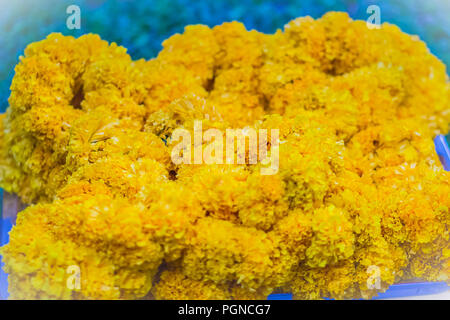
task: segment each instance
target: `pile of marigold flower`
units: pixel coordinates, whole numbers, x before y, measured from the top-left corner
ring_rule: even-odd
[[[369,29],[364,21],[352,21],[345,13],[330,13],[317,20],[308,17],[295,19],[273,35],[248,30],[236,21],[211,28],[196,24],[166,40],[157,59],[132,61],[125,49],[91,34],[76,39],[52,33],[45,40],[29,45],[15,70],[7,114],[1,115],[0,146],[0,186],[31,205],[19,214],[8,244],[0,249],[9,279],[9,292],[13,299],[120,299],[143,298],[170,299],[259,299],[275,292],[291,292],[299,299],[371,297],[394,283],[411,279],[450,281],[450,173],[444,172],[434,151],[433,136],[448,132],[450,120],[450,92],[445,67],[418,38],[403,33],[395,26],[384,23],[380,29]],[[193,120],[201,120],[204,128],[254,128],[279,129],[279,171],[275,175],[260,175],[260,164],[175,165],[171,160],[171,133],[177,128],[193,129]],[[80,267],[80,287],[67,286],[69,266]],[[369,283],[375,266],[381,288],[374,290]]]

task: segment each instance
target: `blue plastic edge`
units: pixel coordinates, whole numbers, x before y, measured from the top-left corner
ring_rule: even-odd
[[[10,223],[9,219],[3,219],[3,189],[0,188],[0,246],[2,246],[8,242],[9,238],[8,234],[11,228],[12,228],[12,224]],[[3,270],[3,266],[2,257],[0,254],[0,299],[8,299],[8,290],[7,274]]]
[[[449,287],[446,282],[418,282],[416,283],[404,283],[391,285],[387,291],[383,293],[378,293],[377,296],[373,297],[372,300],[384,299],[393,298],[401,298],[411,296],[420,296],[436,294],[442,293],[448,291]],[[268,296],[267,300],[293,300],[293,294],[279,293],[281,294],[272,294]],[[325,298],[325,300],[333,300],[335,299]]]
[[[434,142],[437,154],[439,157],[446,171],[450,171],[450,147],[448,141],[444,135],[438,135],[434,140]]]
[[[383,293],[380,293],[372,299],[377,300],[377,299],[398,298],[413,296],[418,296],[442,293],[450,289],[446,282],[419,282],[417,283],[404,283],[391,285],[387,291]],[[443,135],[438,135],[434,140],[436,151],[446,171],[450,171],[450,146],[445,136]],[[0,188],[0,247],[9,242],[9,232],[12,227],[12,223],[10,219],[4,219],[2,215],[3,211],[3,190]],[[7,274],[0,267],[0,299],[7,299],[8,295],[7,287],[8,289]],[[292,300],[293,298],[292,293],[279,293],[277,294],[272,294],[267,297],[267,300]],[[1,254],[0,256],[0,266],[3,267],[3,262],[1,262]]]

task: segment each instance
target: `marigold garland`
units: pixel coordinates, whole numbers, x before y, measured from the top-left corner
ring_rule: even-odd
[[[137,298],[178,299],[261,299],[273,292],[294,292],[294,297],[307,299],[370,297],[378,292],[367,287],[372,265],[380,270],[381,291],[397,281],[412,279],[449,281],[450,269],[450,173],[443,171],[433,148],[433,136],[448,131],[450,120],[450,92],[445,67],[418,38],[402,33],[395,25],[383,24],[381,29],[368,29],[364,21],[352,21],[345,13],[330,13],[317,20],[308,17],[295,19],[273,35],[248,30],[236,21],[212,28],[196,24],[165,41],[161,53],[154,60],[131,60],[125,49],[91,34],[76,39],[52,33],[45,40],[29,45],[15,70],[7,113],[0,117],[0,186],[32,205],[19,214],[8,244],[0,249],[9,277],[9,292],[13,299],[120,299]],[[174,165],[170,158],[170,133],[180,126],[192,131],[193,120],[203,120],[203,128],[276,128],[280,130],[280,167],[277,175],[261,176],[257,165]],[[77,265],[81,271],[81,289],[67,287],[67,267]]]

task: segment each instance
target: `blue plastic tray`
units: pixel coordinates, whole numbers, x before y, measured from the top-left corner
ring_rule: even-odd
[[[449,286],[444,282],[419,282],[417,283],[406,283],[391,285],[387,291],[383,293],[379,293],[374,299],[399,298],[411,296],[417,296],[435,294],[441,293],[449,290]],[[450,135],[447,136],[439,135],[434,140],[436,151],[446,171],[450,171]],[[9,232],[15,222],[13,217],[5,217],[1,214],[0,225],[0,246],[1,246],[9,242]],[[6,299],[8,296],[7,274],[0,270],[0,299]],[[292,300],[292,294],[288,293],[283,293],[281,294],[272,294],[268,296],[268,300]],[[3,190],[0,188],[0,213],[3,213]],[[3,265],[0,257],[0,264]]]
[[[450,171],[450,134],[446,136],[442,135],[439,135],[435,138],[434,143],[435,143],[436,151],[446,171]]]

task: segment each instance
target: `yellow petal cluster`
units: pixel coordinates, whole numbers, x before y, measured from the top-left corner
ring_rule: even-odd
[[[163,42],[163,49],[155,59],[133,61],[122,47],[107,43],[94,34],[75,38],[54,34],[28,46],[15,69],[7,113],[0,116],[0,187],[19,195],[30,206],[19,214],[8,244],[0,249],[9,279],[9,293],[13,299],[118,299],[141,298],[174,299],[258,299],[274,292],[291,292],[299,299],[371,297],[391,284],[412,279],[450,281],[450,173],[443,171],[433,148],[434,135],[448,132],[450,120],[450,89],[445,67],[417,37],[404,34],[395,26],[384,23],[380,29],[369,29],[364,21],[353,21],[344,13],[328,13],[319,19],[297,18],[271,36],[247,29],[237,21],[213,27],[193,25]],[[279,130],[279,171],[274,175],[260,175],[261,164],[174,164],[170,157],[174,145],[170,135],[179,127],[193,132],[195,120],[202,120],[203,129],[251,128]],[[80,271],[74,281],[72,270]]]

